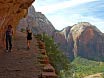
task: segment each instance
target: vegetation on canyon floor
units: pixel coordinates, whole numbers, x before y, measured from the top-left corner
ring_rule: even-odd
[[[84,58],[78,57],[74,59],[72,63],[75,67],[75,70],[76,78],[80,78],[84,77],[88,75],[99,73],[104,73],[104,62],[98,62],[86,59]]]
[[[63,53],[64,52],[61,52],[58,48],[58,47],[55,43],[52,37],[47,36],[49,35],[43,34],[42,35],[38,35],[38,36],[41,40],[45,42],[46,50],[48,55],[50,59],[51,64],[55,67],[56,71],[59,76],[59,78],[82,78],[88,75],[99,73],[103,73],[104,71],[104,62],[98,62],[89,60],[84,58],[78,57],[76,57],[72,62],[68,61],[71,60],[67,58]]]

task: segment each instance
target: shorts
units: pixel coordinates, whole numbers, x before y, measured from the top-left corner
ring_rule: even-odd
[[[27,40],[32,40],[32,37],[27,37]]]

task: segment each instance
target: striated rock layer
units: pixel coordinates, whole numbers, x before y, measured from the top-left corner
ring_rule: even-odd
[[[60,33],[64,35],[61,35],[61,39],[58,39],[60,38],[56,36],[55,38],[56,42],[57,42],[61,43],[60,47],[61,46],[60,50],[61,48],[71,60],[72,59],[78,56],[89,59],[93,60],[102,61],[100,60],[104,61],[104,46],[103,48],[104,44],[104,37],[103,33],[94,26],[87,22],[83,22],[76,24],[71,27],[68,27],[57,33],[60,34]],[[64,43],[60,40],[62,39],[65,38],[64,41],[66,41],[66,43]]]
[[[74,54],[74,57],[79,56],[90,59],[97,60],[97,61],[102,60],[104,61],[103,56],[104,58],[104,37],[102,32],[99,31],[101,30],[99,30],[94,26],[89,23],[85,22],[81,22],[83,23],[78,23],[80,24],[74,25],[71,29],[70,34],[71,36],[69,37],[73,38],[73,42],[74,42],[72,46],[73,46],[73,48],[71,52],[75,53]],[[70,42],[70,39],[69,40]],[[69,48],[70,50],[70,47]]]
[[[55,28],[53,26],[45,16],[45,15],[40,12],[36,12],[33,6],[32,5],[29,9],[28,14],[26,17],[27,18],[22,19],[19,24],[18,29],[19,30],[25,29],[27,25],[31,27],[33,32],[36,34],[46,33],[54,38],[55,42],[59,45],[59,49],[64,52],[65,55],[71,59],[72,59],[78,56],[85,58],[100,61],[98,60],[102,60],[104,61],[104,33],[100,32],[100,30],[99,30],[94,26],[87,22],[83,22],[76,24],[72,26],[69,26],[60,31],[55,30]]]
[[[28,11],[27,11],[29,6],[31,5],[33,1],[36,1],[34,0],[0,0],[0,40],[3,40],[4,39],[4,35],[5,29],[6,29],[8,24],[12,25],[15,31],[15,29],[20,19],[26,16]]]

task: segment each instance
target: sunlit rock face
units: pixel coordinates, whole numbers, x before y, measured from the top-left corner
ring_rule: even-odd
[[[81,22],[77,24],[76,24],[71,27],[70,26],[65,28],[61,31],[55,32],[54,37],[55,42],[58,44],[59,44],[59,48],[64,52],[64,54],[72,60],[76,57],[78,56],[89,59],[94,60],[100,61],[104,61],[103,57],[104,59],[104,34],[98,29],[93,25],[89,24],[91,23],[85,22]]]
[[[30,8],[29,6],[28,12],[28,16],[27,14],[26,18],[21,19],[19,24],[17,28],[17,29],[21,31],[21,30],[25,30],[28,25],[32,30],[34,34],[49,33],[47,34],[52,36],[54,33],[55,29],[52,24],[46,17],[45,15],[40,12],[36,12],[34,7],[32,5]]]
[[[7,29],[7,25],[9,25],[9,24],[13,26],[13,27],[15,31],[15,28],[17,25],[20,19],[26,16],[27,14],[28,7],[34,2],[32,1],[36,1],[34,0],[0,0],[0,40],[4,39],[4,34],[6,27]]]
[[[74,54],[74,57],[80,56],[81,57],[90,59],[97,60],[97,61],[102,60],[104,61],[103,57],[104,59],[104,38],[103,33],[94,26],[87,22],[81,22],[83,23],[79,23],[73,26],[70,31],[70,38],[73,39],[73,44],[71,46],[73,46],[73,48],[71,52],[75,53]],[[68,42],[69,40],[68,44],[72,44],[70,42],[72,41],[69,39]],[[70,51],[70,46],[69,48]]]

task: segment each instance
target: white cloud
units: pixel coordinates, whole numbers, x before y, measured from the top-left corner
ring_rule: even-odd
[[[69,22],[68,19],[66,19],[63,17],[58,16],[60,15],[56,15],[48,18],[52,23],[55,28],[59,30],[62,30],[62,28],[66,28],[64,27],[69,26]]]
[[[46,14],[46,13],[50,13],[58,10],[67,8],[75,6],[86,3],[95,1],[99,1],[97,0],[69,0],[71,1],[66,1],[54,4],[48,4],[45,6],[37,6],[35,3],[33,4],[36,8],[36,10],[42,12]]]

